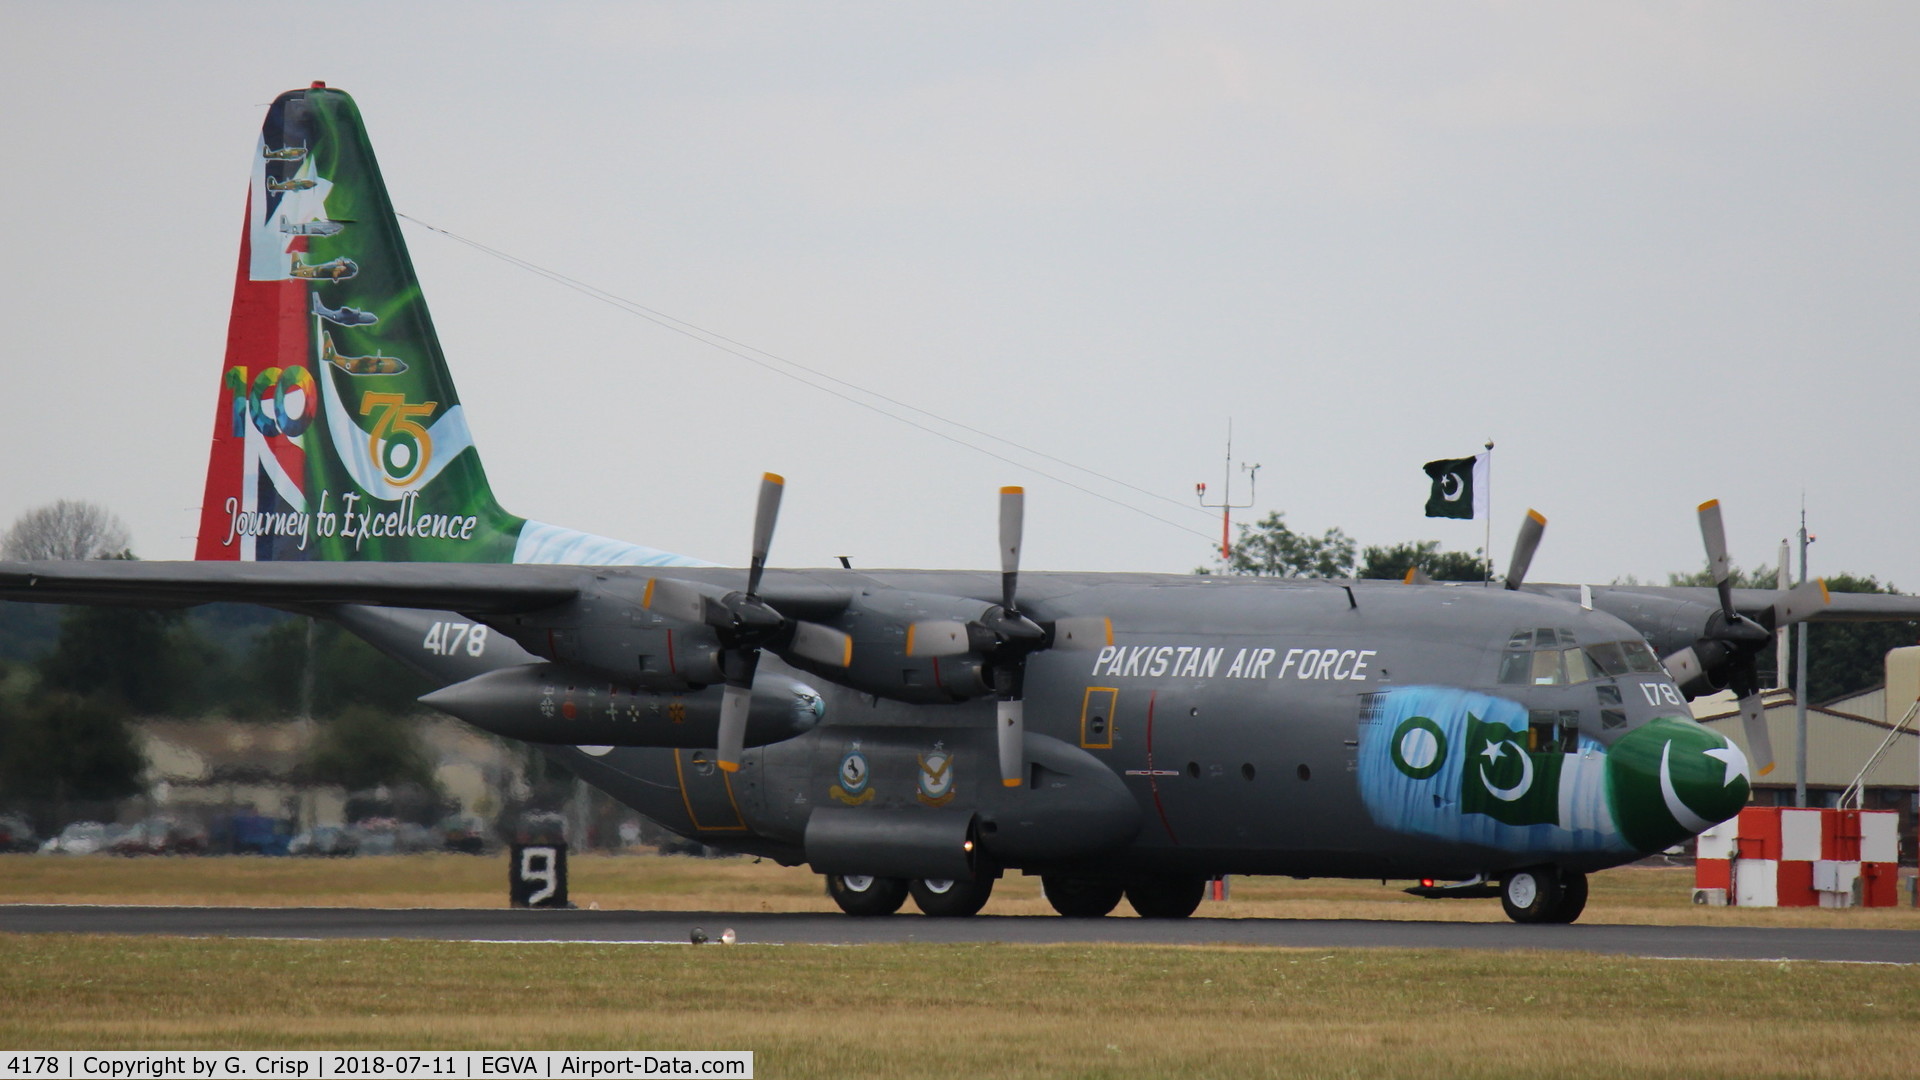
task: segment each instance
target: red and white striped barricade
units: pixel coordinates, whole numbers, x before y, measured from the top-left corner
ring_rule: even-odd
[[[1746,906],[1812,907],[1891,906],[1897,905],[1898,865],[1897,812],[1748,806],[1738,816],[1701,834],[1697,843],[1695,903]]]

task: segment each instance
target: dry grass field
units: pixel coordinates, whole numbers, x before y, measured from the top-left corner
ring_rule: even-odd
[[[459,907],[497,908],[505,905],[505,856],[421,855],[340,859],[39,857],[0,855],[0,903],[57,903],[276,906]],[[576,904],[607,909],[772,912],[835,911],[817,876],[806,870],[743,858],[705,859],[643,855],[579,855],[570,860],[570,893]],[[1706,908],[1691,905],[1691,869],[1635,866],[1594,875],[1584,923],[1870,927],[1920,930],[1920,911],[1910,907],[1847,910]],[[1332,918],[1505,921],[1497,900],[1423,901],[1400,892],[1406,882],[1234,878],[1229,902],[1204,902],[1199,913],[1208,917]],[[1035,879],[1014,875],[1000,881],[986,910],[990,914],[1051,914]],[[1116,914],[1131,913],[1123,902]]]
[[[753,1049],[759,1077],[1536,1077],[1908,1077],[1920,1059],[1920,968],[1872,965],[1651,960],[1566,953],[1020,945],[716,946],[493,944],[399,941],[283,941],[0,935],[0,1049],[473,1049],[486,1048]],[[337,860],[40,858],[0,857],[0,902],[499,907],[504,902],[504,858],[429,856]],[[573,863],[573,894],[583,906],[754,911],[832,910],[813,874],[752,861],[583,856]],[[1631,867],[1596,877],[1587,920],[1670,923],[1745,922],[1920,929],[1913,910],[1778,912],[1690,907],[1687,870]],[[1418,902],[1378,883],[1239,879],[1231,902],[1203,905],[1202,914],[1275,917],[1500,918],[1496,902]],[[1045,910],[1034,880],[1010,877],[988,911],[1032,914]]]
[[[1566,954],[1077,946],[708,947],[125,939],[0,935],[0,1047],[46,1049],[478,1049],[482,1048],[753,1049],[761,1078],[849,1077],[1789,1077],[1908,1077],[1920,1055],[1920,970],[1859,965],[1653,961]]]

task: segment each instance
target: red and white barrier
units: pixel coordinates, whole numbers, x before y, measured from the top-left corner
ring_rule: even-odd
[[[1697,847],[1695,903],[1746,906],[1892,907],[1898,903],[1898,813],[1890,811],[1748,807],[1736,817],[1700,834]]]

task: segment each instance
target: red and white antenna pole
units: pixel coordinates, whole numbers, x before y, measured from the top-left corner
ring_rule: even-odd
[[[1223,476],[1221,503],[1209,503],[1205,502],[1207,486],[1204,482],[1196,483],[1196,494],[1201,506],[1208,509],[1218,508],[1222,510],[1222,536],[1219,555],[1224,563],[1230,562],[1232,550],[1231,541],[1231,509],[1253,507],[1255,486],[1260,465],[1241,463],[1240,469],[1247,474],[1249,487],[1248,500],[1243,503],[1235,503],[1231,497],[1231,485],[1234,475],[1232,451],[1232,422],[1229,418]]]

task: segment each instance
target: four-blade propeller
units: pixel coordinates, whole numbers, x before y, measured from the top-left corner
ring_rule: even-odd
[[[821,664],[844,667],[851,663],[852,638],[841,631],[817,624],[786,618],[758,597],[784,486],[784,478],[769,472],[763,476],[756,511],[747,589],[715,598],[686,583],[667,578],[653,578],[647,585],[642,605],[652,611],[687,622],[707,625],[715,631],[723,647],[721,668],[726,677],[718,726],[717,765],[727,772],[737,771],[742,754],[753,680],[762,648],[773,644]]]
[[[1733,565],[1728,552],[1719,500],[1709,500],[1698,508],[1701,531],[1720,606],[1698,641],[1662,659],[1667,672],[1682,686],[1701,683],[1731,688],[1737,697],[1751,762],[1756,775],[1767,775],[1775,766],[1757,672],[1757,655],[1773,642],[1775,630],[1807,619],[1829,602],[1825,582],[1817,579],[1779,592],[1759,622],[1736,611],[1732,598]]]
[[[1024,682],[1026,659],[1031,653],[1050,648],[1075,650],[1101,648],[1112,643],[1111,621],[1103,616],[1069,617],[1042,626],[1022,613],[1016,600],[1024,510],[1024,489],[1004,486],[1000,493],[1000,546],[1002,577],[1002,602],[965,624],[951,619],[919,621],[908,626],[906,648],[909,657],[939,657],[974,653],[985,657],[996,698],[996,729],[1002,784],[1008,788],[1024,785]]]

